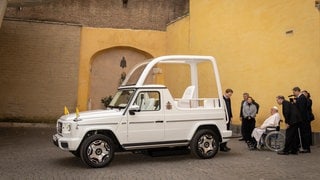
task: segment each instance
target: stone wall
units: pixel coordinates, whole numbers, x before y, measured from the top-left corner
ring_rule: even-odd
[[[46,122],[54,120],[62,114],[65,104],[69,107],[72,113],[77,104],[80,50],[81,32],[81,27],[91,27],[125,29],[131,29],[154,30],[164,31],[168,23],[188,13],[189,9],[189,0],[128,0],[126,5],[122,0],[54,0],[52,1],[43,1],[43,3],[29,3],[25,4],[13,3],[8,4],[0,30],[0,121],[37,121]]]
[[[80,26],[73,26],[61,24],[50,24],[38,22],[28,22],[4,20],[0,32],[0,82],[1,86],[0,91],[0,120],[15,120],[23,121],[27,120],[42,121],[53,120],[62,114],[64,105],[74,108],[76,106],[78,81],[79,54],[80,44]]]
[[[9,6],[4,17],[11,18],[41,20],[52,21],[78,23],[90,27],[106,27],[110,28],[133,29],[166,30],[166,24],[189,12],[189,0],[127,0],[127,4],[123,4],[123,0],[103,0],[105,1],[97,0],[56,0],[41,4],[36,4],[32,6]]]

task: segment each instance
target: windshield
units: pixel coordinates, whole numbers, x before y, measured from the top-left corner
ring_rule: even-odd
[[[114,96],[108,107],[113,108],[125,108],[129,102],[131,98],[135,91],[136,90],[129,89],[131,90],[119,90]]]
[[[135,85],[140,77],[147,64],[145,64],[141,66],[136,69],[135,70],[128,78],[129,78],[126,84],[124,85]]]
[[[122,85],[123,86],[127,86],[136,85],[138,81],[146,67],[147,63],[145,63],[135,68],[129,73],[127,78]],[[156,71],[160,68],[154,67],[148,74],[144,82],[144,84],[155,84],[155,75],[158,74],[153,71]]]

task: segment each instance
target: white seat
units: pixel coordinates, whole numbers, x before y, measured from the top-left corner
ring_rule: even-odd
[[[189,108],[194,107],[196,107],[197,102],[193,102],[192,99],[194,98],[195,86],[191,85],[193,86],[189,86],[186,88],[182,97],[178,102],[178,106],[181,107]]]
[[[147,102],[149,98],[147,93],[140,93],[137,98],[135,102],[135,104],[139,106],[141,110],[145,110],[146,106],[146,100]]]
[[[214,100],[212,99],[205,99],[204,102],[204,108],[214,108]]]
[[[194,96],[195,86],[191,85],[193,86],[188,86],[185,90],[183,95],[181,99],[192,99]]]
[[[148,101],[145,102],[145,110],[155,110],[155,99],[153,98],[149,98]]]

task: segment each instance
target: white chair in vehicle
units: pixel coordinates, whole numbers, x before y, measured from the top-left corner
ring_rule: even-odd
[[[192,102],[192,100],[194,97],[195,90],[195,86],[191,85],[193,86],[188,86],[185,90],[183,95],[181,99],[178,100],[178,105],[179,107],[190,108],[196,106],[194,102]]]
[[[205,99],[204,102],[204,108],[214,108],[214,104],[213,99]]]
[[[149,100],[148,98],[146,102],[145,100],[145,104],[143,109],[140,110],[155,110],[155,99],[153,98],[149,98]]]
[[[146,110],[147,106],[148,106],[147,103],[149,102],[149,98],[148,93],[140,93],[137,98],[136,103],[138,106],[139,104],[140,110]]]

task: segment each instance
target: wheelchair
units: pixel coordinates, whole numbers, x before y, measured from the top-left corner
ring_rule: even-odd
[[[267,127],[265,132],[262,136],[260,141],[261,147],[264,147],[272,151],[278,152],[283,150],[285,145],[285,136],[280,130],[280,122],[283,122],[280,119],[279,126],[275,126],[277,127],[271,126]]]

